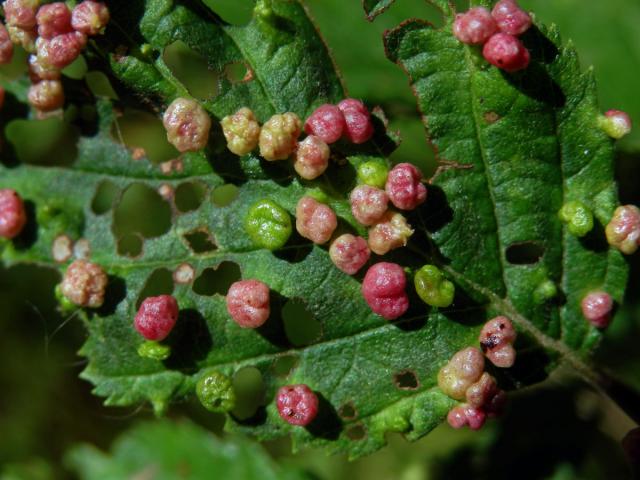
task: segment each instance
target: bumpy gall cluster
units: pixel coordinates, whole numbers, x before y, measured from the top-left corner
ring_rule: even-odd
[[[484,371],[484,357],[481,351],[474,347],[468,347],[456,353],[449,361],[438,373],[438,386],[446,395],[454,399],[462,401],[466,399],[466,393],[469,388],[480,379]]]
[[[572,201],[565,203],[559,212],[559,218],[568,225],[567,226],[570,233],[578,237],[582,237],[592,230],[594,225],[593,215],[590,209],[584,204],[578,201]]]
[[[343,234],[334,240],[331,245],[329,250],[330,258],[336,267],[348,275],[353,275],[359,271],[368,261],[371,253],[366,240],[361,237],[357,237],[351,234]]]
[[[427,189],[422,183],[422,174],[420,170],[412,164],[406,163],[401,163],[392,168],[388,175],[385,187],[386,192],[394,206],[403,210],[412,210],[425,201],[427,194]]]
[[[88,36],[93,36],[102,33],[111,18],[107,6],[103,3],[90,0],[85,0],[79,4],[73,9],[71,21],[73,29]]]
[[[345,119],[343,113],[336,105],[324,104],[319,107],[309,116],[304,125],[304,129],[307,134],[316,136],[323,140],[326,144],[331,144],[337,141],[341,138],[346,127]]]
[[[31,85],[28,92],[28,100],[33,107],[42,112],[47,112],[59,109],[63,106],[65,98],[62,83],[58,80],[42,80],[37,83]]]
[[[9,189],[0,189],[0,237],[10,239],[15,238],[23,229],[27,221],[27,217],[23,201],[16,191]]]
[[[483,44],[499,29],[489,10],[483,7],[475,7],[462,14],[457,14],[453,26],[453,34],[462,42],[468,44]]]
[[[367,185],[359,185],[351,192],[350,196],[351,210],[354,217],[359,223],[366,226],[370,226],[381,220],[381,219],[387,211],[389,199],[385,191],[378,188]]]
[[[227,311],[236,323],[243,328],[257,328],[263,325],[269,317],[270,313],[270,291],[268,286],[260,281],[252,279],[238,281],[232,284],[227,292],[226,301]]]
[[[236,398],[231,379],[227,376],[220,372],[215,370],[209,370],[203,374],[196,384],[196,394],[199,400],[204,407],[211,412],[222,413],[228,412],[234,408],[236,404]]]
[[[259,136],[259,141],[260,155],[267,161],[285,160],[291,156],[297,148],[298,138],[301,134],[302,124],[298,116],[295,113],[287,112],[286,113],[273,115],[263,126]]]
[[[255,149],[258,145],[260,133],[260,127],[252,110],[246,107],[243,107],[233,114],[223,118],[220,123],[227,142],[227,148],[233,153],[239,156],[246,155]]]
[[[373,312],[388,320],[392,320],[398,318],[406,312],[409,306],[409,300],[406,291],[406,276],[404,271],[400,265],[394,263],[384,262],[380,262],[370,267],[365,276],[362,286],[362,292],[365,300]]]
[[[455,287],[453,283],[447,280],[439,269],[433,265],[424,265],[415,275],[414,280],[416,291],[421,299],[429,305],[437,307],[448,307],[453,301],[455,293]]]
[[[581,307],[583,315],[591,324],[598,328],[605,328],[611,323],[611,315],[613,308],[613,299],[608,293],[601,291],[594,291],[586,295],[581,302]]]
[[[328,167],[329,163],[330,151],[329,146],[319,137],[314,135],[310,135],[298,144],[294,159],[294,168],[301,178],[311,180],[316,178],[324,173]]]
[[[101,266],[82,259],[78,259],[69,265],[66,271],[60,287],[63,295],[74,304],[82,307],[97,308],[103,304],[106,287],[108,282],[108,278]]]
[[[173,329],[177,321],[179,312],[178,304],[175,298],[169,294],[146,298],[142,303],[135,317],[134,322],[135,329],[147,340],[158,341],[164,340],[170,333]]]
[[[182,98],[176,98],[169,106],[165,112],[163,118],[163,124],[167,133],[167,139],[179,152],[197,151],[202,149],[208,144],[209,133],[211,125],[211,121],[208,114],[199,103],[192,99]]]
[[[485,323],[480,333],[479,340],[482,350],[490,361],[496,366],[502,368],[510,368],[514,364],[516,356],[516,352],[513,345],[517,335],[512,323],[507,317],[499,316]]]
[[[271,250],[275,250],[284,246],[288,240],[292,232],[292,228],[291,219],[287,211],[273,200],[263,199],[252,205],[245,218],[245,230],[256,245]]]
[[[80,54],[86,44],[86,35],[73,31],[72,32],[61,34],[50,39],[38,38],[36,42],[36,47],[38,62],[42,65],[60,70],[71,64]]]
[[[51,39],[56,36],[71,32],[73,29],[71,25],[71,12],[64,2],[54,2],[54,3],[43,5],[38,11],[36,17],[38,28],[38,35],[44,39]]]
[[[371,250],[378,255],[383,255],[394,249],[406,246],[408,239],[414,232],[404,216],[397,212],[388,211],[380,220],[369,229],[368,236],[368,243]]]
[[[640,244],[640,209],[633,205],[625,205],[617,208],[614,213],[612,218],[606,227],[605,232],[608,243],[619,250],[623,253],[629,255],[635,252]]]
[[[323,244],[329,241],[333,233],[337,227],[337,218],[333,210],[328,206],[319,202],[313,198],[308,196],[303,196],[299,201],[296,208],[296,229],[302,236],[317,244]]]
[[[527,68],[530,61],[530,53],[517,37],[529,29],[532,23],[530,15],[519,7],[515,0],[501,0],[496,4],[491,12],[482,7],[475,7],[465,13],[457,15],[453,25],[453,33],[462,43],[483,45],[483,56],[491,64],[508,72],[514,72]]]
[[[598,122],[601,129],[612,138],[619,139],[627,135],[631,132],[632,126],[631,118],[629,116],[626,112],[618,110],[609,110],[604,115],[599,117]]]
[[[318,397],[307,385],[301,384],[296,385],[289,385],[281,387],[278,391],[276,397],[276,403],[279,414],[283,420],[292,425],[299,426],[307,426],[314,420],[317,415],[319,407]]]
[[[359,183],[362,184],[371,186],[382,189],[385,187],[389,171],[388,167],[383,163],[379,161],[367,161],[358,165],[357,170],[357,178]]]
[[[373,125],[369,111],[361,101],[354,99],[345,99],[338,104],[338,107],[344,116],[345,122],[345,129],[344,134],[348,140],[355,144],[361,144],[366,142],[372,137],[374,132]]]
[[[11,62],[13,55],[13,44],[10,37],[8,32],[4,24],[0,23],[0,65],[7,64]]]

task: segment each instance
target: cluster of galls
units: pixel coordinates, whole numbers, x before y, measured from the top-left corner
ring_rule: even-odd
[[[463,43],[474,45],[483,45],[482,53],[485,59],[493,65],[508,72],[513,72],[525,69],[530,63],[530,53],[517,37],[528,30],[532,23],[530,15],[519,7],[515,0],[501,0],[496,4],[491,12],[483,7],[475,7],[462,14],[457,15],[453,24],[453,33]]]
[[[496,366],[502,368],[508,368],[514,365],[516,354],[513,344],[516,338],[516,333],[511,322],[508,318],[501,316],[493,319],[485,324],[480,334],[479,340],[482,351],[475,347],[468,347],[456,353],[438,373],[438,386],[445,394],[453,399],[463,403],[453,408],[449,413],[447,419],[449,424],[456,429],[467,425],[474,430],[481,428],[488,417],[501,414],[504,408],[506,400],[506,394],[497,385],[495,378],[485,371],[485,362],[483,354]]]
[[[104,3],[90,0],[83,1],[70,10],[64,2],[50,3],[40,6],[40,0],[6,0],[2,3],[6,26],[0,23],[0,64],[7,64],[12,60],[14,44],[22,46],[30,55],[28,59],[30,76],[32,83],[28,93],[28,101],[39,112],[49,112],[60,109],[64,103],[64,93],[60,80],[61,70],[73,62],[80,54],[86,45],[87,37],[101,33],[109,21],[109,11]]]

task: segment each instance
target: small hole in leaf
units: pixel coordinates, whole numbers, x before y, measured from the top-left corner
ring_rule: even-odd
[[[175,204],[178,210],[183,213],[195,210],[199,208],[206,195],[207,188],[205,184],[201,182],[186,182],[188,183],[183,183],[178,186],[175,191]]]
[[[217,245],[207,229],[203,227],[203,228],[184,234],[183,237],[187,243],[188,247],[196,254],[211,252],[217,250]]]
[[[132,109],[126,109],[124,115],[117,118],[114,122],[112,132],[114,138],[132,150],[142,148],[145,153],[147,158],[153,163],[161,163],[172,159],[178,156],[179,152],[168,142],[165,130],[161,120],[157,117],[146,112]]]
[[[393,379],[394,383],[398,389],[405,390],[416,390],[419,386],[419,382],[414,372],[410,370],[405,370],[394,374]]]
[[[292,370],[296,367],[299,362],[299,357],[294,355],[284,355],[276,358],[274,362],[272,367],[273,373],[277,376],[281,377],[285,377],[291,374]]]
[[[232,412],[234,416],[241,420],[245,420],[250,418],[255,414],[257,410],[264,402],[265,388],[261,372],[256,367],[244,367],[236,372],[232,381],[233,386],[236,396],[236,406]]]
[[[85,75],[85,80],[90,91],[97,97],[104,97],[112,99],[118,99],[118,95],[113,88],[107,76],[103,72],[97,71],[90,71]]]
[[[358,424],[358,425],[349,426],[345,433],[347,437],[351,440],[356,441],[364,439],[366,435],[366,430],[363,425]]]
[[[224,296],[226,295],[231,284],[241,279],[241,272],[239,266],[233,262],[223,262],[215,268],[206,268],[196,279],[193,285],[193,291],[200,295],[211,296],[217,294]]]
[[[117,245],[117,250],[119,255],[125,256],[133,258],[138,257],[142,253],[144,240],[139,234],[134,233],[125,235],[118,240]]]
[[[139,233],[145,238],[151,238],[160,236],[168,232],[171,226],[171,207],[161,196],[158,192],[145,184],[137,183],[128,186],[114,212],[114,232],[118,238],[133,233]]]
[[[338,413],[340,417],[346,420],[351,420],[357,418],[357,411],[354,406],[352,402],[349,402],[344,404],[339,408]]]
[[[57,118],[50,118],[43,120],[14,120],[8,124],[5,131],[7,139],[12,145],[19,160],[24,163],[52,166],[66,166],[73,163],[77,155],[77,145],[78,133],[71,125]]]
[[[282,309],[282,317],[286,335],[290,342],[296,347],[308,345],[319,339],[322,332],[322,325],[307,308],[306,304],[301,299],[292,299],[287,302]]]
[[[523,242],[510,245],[506,251],[506,258],[509,263],[517,265],[522,265],[535,264],[541,259],[544,254],[544,247],[535,242]]]
[[[160,268],[151,273],[139,295],[136,304],[136,311],[145,298],[161,295],[168,295],[173,294],[174,286],[172,274],[168,269]]]
[[[245,62],[233,62],[225,66],[225,74],[228,80],[233,83],[240,83],[249,81],[253,78],[253,74]]]
[[[98,186],[91,205],[92,212],[97,215],[101,215],[112,209],[116,198],[119,192],[119,188],[111,182],[107,181],[103,181]]]
[[[235,185],[231,184],[226,184],[219,187],[215,188],[211,195],[212,201],[216,206],[221,207],[225,207],[229,205],[237,198],[239,190]]]
[[[215,72],[209,69],[206,59],[182,41],[176,41],[165,48],[163,54],[164,61],[178,81],[182,83],[193,96],[201,100],[205,100],[215,97],[218,93],[218,81],[219,75]]]

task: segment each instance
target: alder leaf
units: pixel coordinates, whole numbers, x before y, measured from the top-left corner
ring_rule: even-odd
[[[110,278],[105,305],[96,311],[77,311],[90,333],[80,352],[89,362],[81,377],[91,381],[107,405],[134,406],[150,401],[158,414],[191,394],[203,371],[213,368],[235,378],[240,405],[226,417],[226,429],[248,432],[264,440],[291,434],[294,450],[313,444],[357,458],[384,446],[386,432],[400,432],[413,441],[438,425],[455,403],[437,388],[436,373],[458,349],[475,344],[482,324],[497,313],[512,317],[521,333],[517,366],[497,375],[504,388],[514,388],[541,380],[563,358],[589,373],[589,367],[580,360],[596,345],[601,335],[580,317],[579,298],[592,287],[605,288],[620,302],[626,280],[626,265],[618,253],[608,249],[601,230],[616,204],[611,141],[595,128],[596,108],[591,73],[581,73],[573,49],[561,46],[556,32],[533,31],[525,39],[535,58],[530,70],[512,78],[485,64],[476,52],[458,43],[449,31],[453,12],[445,8],[446,26],[440,31],[420,21],[409,21],[386,35],[387,55],[407,70],[440,157],[450,168],[437,177],[425,205],[407,216],[417,231],[408,247],[384,256],[414,271],[425,263],[439,263],[458,287],[452,307],[427,309],[410,287],[411,309],[394,323],[373,314],[361,296],[362,274],[351,278],[333,267],[325,247],[314,246],[295,234],[283,249],[273,252],[254,247],[242,224],[250,205],[262,198],[271,198],[293,215],[298,199],[306,193],[322,194],[340,217],[341,228],[364,232],[352,218],[346,197],[355,184],[354,164],[372,157],[386,158],[395,145],[394,136],[386,133],[383,114],[376,115],[374,140],[358,147],[337,143],[332,150],[338,160],[320,180],[299,181],[288,162],[268,163],[253,154],[238,158],[227,151],[216,121],[243,106],[251,107],[262,122],[274,113],[292,111],[304,118],[317,106],[346,96],[327,50],[300,2],[258,0],[252,20],[244,26],[228,25],[198,1],[110,1],[112,20],[103,36],[85,51],[89,69],[108,75],[119,100],[91,96],[86,80],[65,83],[69,99],[66,120],[94,103],[95,125],[83,123],[72,164],[21,163],[17,145],[8,142],[0,169],[0,186],[15,188],[27,201],[30,223],[19,239],[2,243],[2,260],[8,265],[20,262],[44,264],[63,272],[71,258],[56,263],[51,248],[60,236],[89,242],[91,259],[105,267]],[[215,122],[208,148],[156,165],[135,145],[124,145],[119,135],[120,111],[134,106],[158,116],[176,96],[191,96],[190,86],[165,60],[164,51],[179,42],[187,46],[217,75],[215,95],[200,100]],[[172,292],[181,308],[179,323],[168,339],[173,353],[164,361],[141,358],[136,352],[142,340],[133,327],[134,314],[145,296]],[[240,277],[261,279],[273,293],[272,316],[259,330],[242,330],[227,315],[224,296],[229,284]],[[321,397],[319,417],[307,428],[289,426],[280,419],[272,398],[279,387],[291,383],[307,383]],[[601,225],[584,241],[565,233],[556,213],[565,199],[579,199],[592,207]],[[8,92],[3,121],[12,125],[31,115],[25,106],[27,79],[2,80]],[[509,247],[526,243],[542,258],[529,265],[511,264]],[[548,302],[534,303],[534,289],[547,279],[556,283],[561,294]],[[239,388],[243,374],[254,374],[259,392],[250,395]],[[241,79],[229,74],[230,65],[246,70]],[[235,194],[220,202],[221,191]]]

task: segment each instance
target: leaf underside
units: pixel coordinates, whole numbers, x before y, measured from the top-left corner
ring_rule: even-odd
[[[459,44],[449,31],[453,13],[445,8],[445,26],[441,31],[414,19],[385,35],[387,56],[407,71],[431,139],[445,168],[435,179],[426,204],[407,217],[417,231],[409,247],[387,257],[413,269],[427,262],[440,264],[458,287],[454,304],[448,309],[428,309],[414,298],[407,315],[392,324],[371,313],[360,293],[361,276],[349,277],[333,267],[325,247],[314,246],[296,236],[279,252],[256,249],[242,228],[243,218],[256,199],[273,198],[293,215],[298,199],[308,191],[324,191],[346,230],[362,231],[352,218],[346,198],[354,183],[353,166],[362,157],[385,157],[391,147],[380,121],[374,141],[357,149],[338,143],[332,152],[350,161],[333,165],[318,181],[300,181],[286,162],[271,165],[252,154],[239,159],[228,152],[216,126],[207,150],[180,156],[179,167],[167,173],[123,144],[114,133],[120,103],[97,97],[97,134],[79,137],[76,160],[68,167],[19,163],[10,147],[2,151],[0,186],[15,188],[33,207],[33,224],[21,238],[3,245],[2,260],[8,265],[27,261],[65,270],[52,257],[52,243],[60,235],[89,240],[92,260],[104,266],[110,277],[106,305],[99,310],[81,313],[90,334],[80,353],[90,361],[82,376],[95,385],[95,393],[106,398],[106,404],[123,406],[151,402],[157,411],[191,394],[202,370],[213,367],[230,376],[248,366],[260,371],[264,388],[262,401],[250,419],[228,414],[226,429],[246,431],[264,440],[291,433],[295,449],[314,444],[356,458],[384,446],[386,432],[398,431],[415,440],[437,426],[455,403],[437,389],[436,372],[460,348],[477,344],[478,331],[487,319],[504,312],[522,328],[519,344],[524,347],[515,368],[498,374],[501,383],[510,389],[542,379],[566,350],[584,357],[597,343],[601,335],[580,317],[579,300],[586,291],[601,287],[620,302],[626,280],[626,266],[620,255],[602,243],[602,225],[607,223],[617,202],[612,170],[612,143],[595,125],[597,111],[592,74],[581,72],[573,48],[561,46],[557,32],[533,30],[523,38],[535,61],[523,74],[507,75],[483,62],[475,49]],[[242,63],[250,74],[247,80],[234,81],[220,74],[217,95],[201,102],[215,120],[248,105],[262,122],[275,113],[292,111],[304,118],[320,104],[338,102],[345,94],[330,57],[301,3],[273,0],[272,15],[253,18],[246,26],[227,25],[199,2],[149,0],[111,3],[112,23],[85,55],[90,68],[106,72],[120,97],[158,115],[173,98],[190,94],[163,61],[163,49],[180,40],[204,58],[212,71],[222,73],[228,65]],[[206,190],[200,207],[186,212],[154,193],[172,214],[168,231],[144,237],[142,252],[134,258],[118,253],[117,206],[133,186],[153,192],[176,192],[180,186],[196,182]],[[141,340],[131,323],[138,306],[154,281],[184,270],[186,264],[193,268],[195,282],[171,281],[161,293],[173,293],[181,308],[178,326],[169,338],[173,354],[165,361],[142,359],[136,353]],[[203,272],[236,266],[244,278],[256,278],[268,284],[274,294],[271,319],[258,331],[240,329],[227,315],[223,293],[199,294],[193,290]],[[309,428],[290,427],[280,419],[272,399],[280,385],[304,382],[321,396],[321,414]],[[567,200],[579,200],[592,207],[600,224],[589,238],[571,238],[555,214]],[[319,331],[315,338],[295,339],[285,321],[287,304],[302,303]],[[8,92],[6,110],[16,118],[31,116],[24,107],[26,80],[2,81]],[[535,304],[532,291],[548,278],[557,284],[562,294],[550,301]],[[92,207],[98,189],[107,183],[117,192],[111,208],[98,214]],[[210,199],[216,188],[232,183],[238,189],[237,198],[224,207]],[[540,253],[530,264],[513,263],[508,249],[520,246]],[[195,231],[209,236],[210,248],[196,251],[188,239]],[[365,2],[370,11],[390,2]],[[285,373],[279,366],[285,361],[294,367]]]

